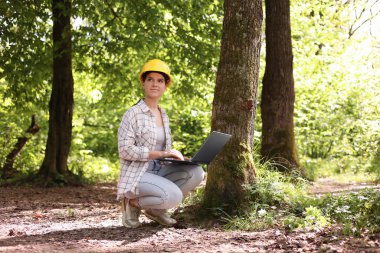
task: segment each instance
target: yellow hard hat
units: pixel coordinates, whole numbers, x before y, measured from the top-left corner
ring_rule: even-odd
[[[169,79],[166,84],[169,87],[172,81],[172,78],[170,74],[170,70],[168,65],[164,62],[158,59],[152,59],[154,60],[150,60],[143,65],[141,71],[139,75],[140,81],[143,82],[142,77],[142,75],[146,72],[151,72],[149,71],[156,72],[160,72],[165,74]]]

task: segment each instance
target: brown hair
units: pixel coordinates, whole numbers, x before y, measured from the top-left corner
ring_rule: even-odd
[[[153,73],[157,73],[161,74],[164,78],[165,80],[165,84],[168,84],[170,80],[169,76],[166,74],[162,72],[156,71],[148,71],[144,72],[141,76],[143,82],[145,81],[148,74]]]

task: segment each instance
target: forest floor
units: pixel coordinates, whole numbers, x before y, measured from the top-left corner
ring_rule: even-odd
[[[209,224],[205,227],[198,224],[190,219],[186,220],[179,219],[179,224],[174,227],[163,227],[142,217],[143,226],[136,229],[128,229],[121,226],[120,218],[119,205],[115,198],[115,183],[108,183],[82,187],[43,188],[27,187],[6,187],[0,188],[0,252],[133,252],[380,252],[380,234],[374,235],[364,235],[359,238],[342,235],[341,230],[337,227],[332,227],[318,231],[295,231],[290,233],[280,229],[272,229],[254,232],[240,231],[225,231],[216,224]],[[364,187],[380,188],[380,185],[360,184],[340,184],[330,180],[320,180],[311,187],[311,191],[316,194],[323,194],[327,192],[355,191]]]

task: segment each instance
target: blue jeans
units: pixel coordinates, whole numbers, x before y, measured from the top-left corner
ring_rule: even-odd
[[[139,199],[139,204],[142,209],[170,209],[179,205],[187,194],[201,183],[204,177],[204,172],[201,166],[195,165],[169,164],[161,164],[157,161],[150,161],[149,168],[143,175],[139,183],[139,195],[135,197]]]

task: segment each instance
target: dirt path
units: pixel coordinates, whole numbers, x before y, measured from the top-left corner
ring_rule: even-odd
[[[365,182],[355,183],[357,182],[340,183],[335,181],[335,180],[328,178],[322,178],[312,185],[310,190],[312,194],[318,195],[322,195],[327,193],[338,194],[338,193],[351,192],[359,191],[363,189],[368,188],[376,189],[380,190],[380,184],[377,184]]]
[[[0,252],[317,252],[380,252],[380,235],[360,238],[341,237],[337,231],[328,229],[317,232],[305,232],[297,231],[289,234],[284,231],[274,229],[257,232],[226,232],[216,227],[212,228],[202,228],[194,224],[185,223],[180,221],[180,225],[172,228],[165,228],[143,218],[144,223],[142,227],[133,230],[124,228],[120,224],[119,206],[115,199],[115,184],[99,184],[94,186],[46,189],[39,188],[17,187],[0,188]]]

